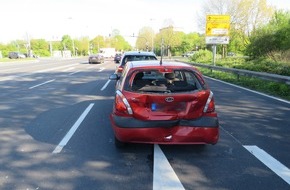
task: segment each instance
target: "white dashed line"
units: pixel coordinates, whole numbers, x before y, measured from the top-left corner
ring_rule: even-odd
[[[104,68],[102,66],[98,72],[101,72],[106,69]]]
[[[154,144],[154,151],[153,180],[153,190],[183,190],[185,189],[168,161],[166,157],[158,145]]]
[[[56,154],[61,152],[63,148],[68,142],[80,125],[94,105],[95,104],[91,103],[82,114],[74,124],[65,136],[54,150],[52,153]]]
[[[80,72],[81,71],[77,71],[73,72],[68,74],[68,75],[72,75]]]
[[[266,152],[258,147],[253,145],[252,146],[246,145],[244,145],[244,149],[245,148],[259,160],[263,163],[275,173],[280,177],[287,183],[290,185],[290,172],[289,168],[288,168],[281,163]]]
[[[31,89],[41,86],[45,84],[50,83],[56,80],[54,79],[52,80],[50,80],[39,84],[31,87],[28,89]]]
[[[101,89],[102,92],[104,89],[106,89],[106,88],[110,82],[112,80],[108,80],[105,84]]]

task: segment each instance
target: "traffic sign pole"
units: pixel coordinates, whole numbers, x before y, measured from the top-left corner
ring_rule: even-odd
[[[214,45],[212,46],[213,60],[212,61],[214,66],[216,66],[216,45]]]

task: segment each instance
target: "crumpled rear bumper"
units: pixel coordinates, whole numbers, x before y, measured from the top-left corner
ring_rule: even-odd
[[[117,139],[123,142],[147,143],[158,144],[216,144],[219,138],[219,123],[217,117],[207,117],[207,116],[192,120],[172,120],[160,121],[143,121],[128,117],[121,117],[111,114],[111,121],[114,132]]]

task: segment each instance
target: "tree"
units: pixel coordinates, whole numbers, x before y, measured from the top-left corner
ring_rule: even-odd
[[[50,54],[49,47],[49,43],[44,39],[31,39],[30,44],[31,42],[31,49],[33,52],[33,54],[41,56],[49,56]]]
[[[170,57],[172,52],[175,52],[176,49],[179,48],[182,43],[182,39],[184,35],[184,33],[180,31],[175,30],[173,26],[170,26],[160,29],[160,31],[156,36],[155,41],[157,52]],[[164,52],[161,52],[162,51]]]
[[[90,41],[90,47],[93,52],[99,52],[100,48],[101,48],[105,47],[104,37],[100,35],[96,36],[93,40]]]
[[[148,51],[153,49],[154,40],[153,42],[153,40],[155,35],[154,30],[150,27],[144,27],[139,30],[138,36],[136,36],[137,40],[136,41],[136,45],[135,45],[137,49],[144,50],[148,50]]]
[[[261,57],[268,57],[276,61],[286,59],[290,60],[286,53],[290,51],[290,12],[276,11],[271,21],[266,25],[262,26],[253,32],[249,40],[250,43],[245,51],[254,58]]]
[[[205,21],[206,15],[211,14],[227,14],[231,16],[231,21],[230,40],[235,42],[229,44],[229,49],[234,49],[238,51],[243,51],[244,47],[237,47],[237,43],[242,43],[243,46],[246,46],[248,43],[248,38],[250,34],[262,25],[268,23],[272,16],[274,12],[274,8],[267,5],[267,0],[207,0],[204,5],[202,11],[199,16],[200,20],[199,24],[201,28],[205,29]],[[232,44],[235,47],[231,47]]]
[[[89,37],[82,37],[77,40],[74,40],[75,47],[77,51],[77,55],[80,55],[85,56],[91,53],[89,48],[90,44]]]
[[[180,48],[180,52],[183,53],[190,51],[197,51],[197,50],[205,48],[205,41],[203,37],[198,33],[194,32],[194,33],[185,34],[183,35],[181,44],[179,50]]]
[[[115,35],[117,36],[114,36],[113,40],[112,44],[113,42],[113,47],[118,51],[127,51],[131,49],[131,45],[122,37],[124,36],[119,35]]]
[[[61,41],[63,46],[63,50],[71,50],[72,53],[73,51],[73,44],[74,46],[72,38],[68,35],[65,35],[63,36]]]
[[[123,38],[124,37],[115,32],[114,35],[109,38],[106,38],[106,40],[103,36],[99,35],[97,36],[92,40],[90,41],[90,45],[94,53],[95,52],[99,52],[99,50],[100,48],[109,47],[108,44],[109,46],[114,48],[118,51],[126,51],[131,49],[131,47],[129,43]],[[113,30],[116,31],[118,30]]]

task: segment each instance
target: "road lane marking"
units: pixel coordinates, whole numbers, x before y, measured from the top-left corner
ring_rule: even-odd
[[[14,75],[2,77],[1,76],[0,81],[13,80],[13,79],[23,77],[30,76],[37,73],[41,73],[49,71],[57,70],[58,69],[70,67],[78,64],[71,64],[73,65],[69,65],[57,67],[43,70],[35,71],[29,73],[21,74]]]
[[[244,145],[244,149],[245,148],[259,160],[263,163],[275,173],[280,177],[287,183],[290,185],[290,171],[289,169],[262,149],[259,148],[259,147],[252,145],[253,146],[248,145]]]
[[[110,82],[112,80],[108,80],[105,84],[101,89],[102,92],[104,89],[106,89],[106,88]]]
[[[80,125],[87,115],[94,105],[94,103],[91,103],[82,114],[74,124],[64,137],[58,145],[54,150],[52,153],[56,154],[61,152],[64,147],[68,142],[71,138]]]
[[[67,65],[63,66],[55,67],[47,69],[45,69],[33,72],[31,73],[41,73],[49,71],[52,71],[64,68],[73,67],[71,66],[79,65],[77,64],[70,64],[72,65]]]
[[[153,177],[153,190],[183,190],[185,189],[168,161],[166,157],[160,148],[159,145],[154,144],[154,150]]]
[[[37,85],[35,85],[29,88],[30,89],[31,89],[41,86],[45,84],[50,83],[56,80],[54,79],[52,80],[51,80],[41,83]]]
[[[106,69],[104,68],[102,66],[98,72],[101,72]]]
[[[73,72],[68,74],[68,75],[72,75],[80,72],[81,71],[77,71]]]
[[[269,98],[274,99],[278,101],[283,102],[289,104],[290,104],[290,101],[289,101],[282,99],[272,96],[259,92],[243,87],[233,84],[223,81],[209,77],[204,76],[206,77],[204,78],[209,78],[209,79],[223,83],[231,86],[245,90],[250,92],[264,96]]]
[[[75,67],[69,67],[71,68],[64,69],[63,72],[65,72],[75,69]]]

